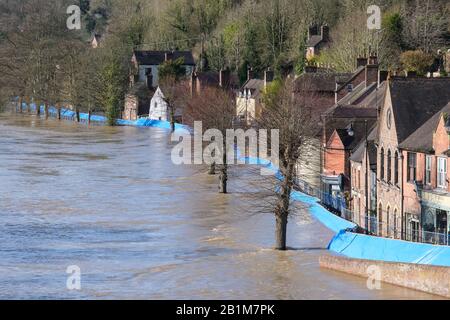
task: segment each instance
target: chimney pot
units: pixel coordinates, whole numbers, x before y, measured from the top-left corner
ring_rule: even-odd
[[[364,57],[360,57],[358,58],[357,59],[357,68],[361,67],[362,66],[366,66],[368,62],[368,59]]]

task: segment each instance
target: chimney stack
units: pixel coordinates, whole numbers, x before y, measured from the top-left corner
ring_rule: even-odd
[[[317,26],[315,25],[311,25],[310,27],[309,25],[308,32],[308,39],[309,39],[313,36],[318,34]]]
[[[329,27],[328,25],[325,25],[321,26],[321,37],[323,41],[328,42],[329,40]]]
[[[357,68],[364,66],[365,67],[368,63],[368,59],[364,57],[361,57],[357,58]]]
[[[248,67],[247,70],[247,80],[253,79],[253,69],[250,67]]]
[[[173,52],[165,52],[165,61],[173,60]]]
[[[268,84],[274,80],[274,73],[269,67],[264,73],[264,87],[266,88]]]
[[[369,55],[368,64],[369,65],[378,65],[378,59],[376,55],[371,55],[370,57]]]
[[[146,72],[146,85],[148,89],[153,89],[153,77],[151,69],[148,69]]]
[[[223,88],[226,88],[230,86],[230,75],[231,73],[229,69],[223,70],[222,68],[219,72],[219,86]]]
[[[379,85],[383,82],[387,80],[390,76],[389,72],[387,71],[381,71],[380,69],[378,79],[378,85]]]

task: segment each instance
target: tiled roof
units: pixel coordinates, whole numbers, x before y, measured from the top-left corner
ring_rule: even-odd
[[[348,73],[320,72],[315,73],[305,73],[299,76],[295,81],[295,91],[298,92],[304,90],[312,91],[327,92],[334,93],[336,86],[336,80],[340,80],[343,78],[348,78],[352,75]]]
[[[376,148],[374,144],[375,138],[376,140],[377,131],[378,129],[376,123],[369,131],[368,137],[369,153],[370,164],[376,163]],[[359,143],[355,149],[350,157],[350,160],[356,162],[362,162],[364,155],[366,142],[364,137]]]
[[[450,100],[447,105],[434,115],[400,144],[399,147],[402,149],[419,152],[431,152],[433,148],[433,134],[435,131],[440,120],[441,114],[450,114]]]
[[[389,85],[392,100],[393,112],[397,134],[398,142],[401,143],[428,120],[450,102],[450,77],[436,78],[405,78],[395,77],[390,80]]]
[[[184,58],[184,65],[190,65],[194,66],[195,62],[192,53],[189,51],[135,51],[134,53],[137,60],[139,64],[148,65],[160,65],[165,61],[165,57],[166,53],[170,55],[171,59],[175,60],[179,58]]]
[[[322,43],[322,36],[320,35],[314,35],[310,37],[307,42],[307,47],[313,47],[317,46],[321,41]]]

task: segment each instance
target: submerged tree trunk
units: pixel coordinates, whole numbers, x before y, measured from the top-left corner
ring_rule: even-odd
[[[170,117],[170,123],[172,132],[176,131],[175,130],[175,111],[173,106],[171,106],[169,107]]]
[[[25,99],[26,107],[25,109],[27,113],[30,113],[31,111],[31,103],[29,98],[27,98]]]
[[[41,111],[40,106],[41,105],[40,102],[37,102],[35,103],[36,107],[36,115],[40,116],[41,115]]]
[[[23,101],[22,97],[19,97],[18,102],[18,112],[21,113],[22,113],[22,101]]]
[[[208,174],[211,175],[215,175],[216,171],[216,165],[214,161],[210,166],[209,169]]]
[[[281,214],[276,216],[276,249],[279,250],[286,250],[286,243],[287,229],[288,215],[286,214]]]
[[[49,105],[48,107],[48,102],[45,102],[44,105],[44,109],[45,119],[48,119],[49,113],[48,109]]]
[[[227,194],[227,185],[228,175],[227,171],[228,167],[227,162],[227,157],[226,142],[224,138],[223,143],[223,149],[222,153],[223,157],[223,163],[221,167],[219,179],[219,193]]]
[[[75,114],[76,112],[76,117],[75,118],[76,122],[80,122],[80,112],[77,106],[76,110]]]
[[[293,160],[290,164],[289,162],[283,176],[283,180],[281,181],[280,192],[278,196],[278,202],[275,210],[276,222],[276,250],[286,250],[287,228],[288,218],[289,212],[290,198],[292,189],[294,174],[295,170],[294,169],[295,163]]]
[[[227,182],[228,178],[227,171],[227,164],[223,164],[221,170],[220,169],[219,184],[219,193],[227,194]]]

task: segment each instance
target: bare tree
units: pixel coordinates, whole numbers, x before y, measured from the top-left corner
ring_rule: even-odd
[[[169,115],[169,119],[171,126],[172,132],[175,131],[175,127],[176,119],[177,115],[180,114],[187,97],[189,90],[187,81],[183,80],[178,80],[175,76],[169,75],[162,78],[159,85],[163,94],[163,99],[167,106]]]
[[[276,221],[276,249],[282,250],[286,250],[286,239],[288,218],[291,210],[291,195],[297,174],[297,164],[302,155],[317,131],[317,122],[314,121],[314,112],[315,98],[308,90],[304,90],[305,93],[301,95],[292,95],[293,81],[288,79],[279,90],[275,98],[271,100],[270,104],[266,104],[264,108],[260,119],[258,123],[260,127],[269,130],[279,130],[279,179],[276,179],[276,200],[274,210]],[[271,148],[276,148],[275,141],[270,141]]]
[[[210,174],[217,167],[219,171],[219,193],[227,193],[228,171],[229,165],[228,160],[228,148],[233,147],[227,144],[225,137],[228,129],[233,129],[235,117],[235,101],[233,93],[217,87],[208,86],[202,90],[200,94],[193,96],[187,103],[185,112],[186,118],[188,123],[192,124],[196,121],[201,121],[203,133],[210,129],[214,129],[219,130],[223,138],[222,141],[222,146],[217,146],[212,157],[221,157],[220,166],[213,162],[210,165]],[[220,143],[218,140],[216,143]]]

